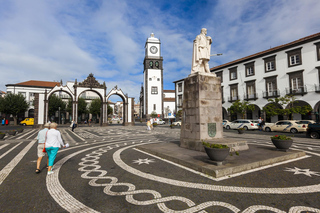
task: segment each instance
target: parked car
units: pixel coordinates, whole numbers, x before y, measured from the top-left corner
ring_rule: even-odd
[[[298,122],[300,121],[292,120],[281,120],[270,126],[265,126],[264,129],[267,132],[275,131],[278,132],[288,132],[292,133],[305,132],[307,131],[308,124],[302,124]]]
[[[312,124],[316,122],[312,120],[311,120],[297,120],[297,123],[300,124]]]
[[[320,123],[311,123],[313,124],[309,124],[307,130],[306,136],[314,139],[319,139],[320,137]]]
[[[181,126],[181,121],[175,121],[177,122],[173,122],[172,125],[177,126]]]
[[[231,123],[227,120],[223,120],[222,125],[223,123],[223,128],[225,128],[227,124],[227,123]]]
[[[25,118],[24,120],[20,122],[20,125],[25,125],[23,126],[30,125],[34,125],[34,118]]]
[[[255,123],[253,120],[243,119],[237,119],[237,120],[227,123],[225,128],[228,129],[235,129],[244,128],[246,130],[253,130],[258,129],[258,125],[257,124],[259,123]]]
[[[161,119],[156,119],[155,118],[154,123],[157,123],[159,125],[165,124],[165,121]]]

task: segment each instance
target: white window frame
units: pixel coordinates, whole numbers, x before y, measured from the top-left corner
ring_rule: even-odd
[[[271,62],[266,62],[266,71],[270,71],[275,70],[274,61],[269,61]]]
[[[154,86],[152,86],[151,89],[151,94],[158,94],[158,87]]]
[[[237,78],[236,72],[231,72],[230,76],[231,74],[230,78],[231,76],[231,80],[233,80]]]
[[[247,70],[247,76],[250,76],[254,74],[253,67],[248,67]]]
[[[294,54],[296,55],[291,55],[290,58],[290,65],[295,65],[300,64],[300,59],[299,54]]]

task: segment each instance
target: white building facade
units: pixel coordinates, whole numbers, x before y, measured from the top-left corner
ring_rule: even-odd
[[[257,53],[225,64],[211,68],[211,72],[215,72],[217,76],[221,78],[221,85],[223,105],[223,110],[224,118],[233,120],[241,117],[228,114],[227,110],[235,100],[246,100],[251,104],[255,105],[255,111],[247,113],[247,119],[257,119],[265,116],[262,109],[269,103],[267,99],[271,98],[282,97],[286,95],[293,95],[296,100],[295,105],[300,106],[310,105],[313,111],[305,115],[293,114],[291,119],[311,119],[315,120],[315,116],[320,113],[320,91],[319,87],[320,83],[320,32],[298,40]],[[270,123],[284,118],[276,116],[270,118],[266,118]]]

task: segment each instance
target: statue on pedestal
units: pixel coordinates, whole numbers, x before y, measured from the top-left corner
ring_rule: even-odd
[[[200,33],[196,38],[193,43],[193,52],[192,65],[191,74],[199,72],[200,73],[210,73],[209,63],[208,63],[210,59],[210,55],[212,39],[210,36],[206,36],[207,32],[207,28],[202,28]]]

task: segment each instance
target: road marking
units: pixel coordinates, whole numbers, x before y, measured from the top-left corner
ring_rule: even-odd
[[[9,145],[10,144],[2,144],[4,145],[0,146],[0,150]],[[1,158],[0,157],[0,159],[1,159]]]
[[[120,154],[125,150],[139,145],[132,145],[127,147],[122,148],[116,151],[113,155],[114,162],[123,169],[135,175],[154,181],[169,184],[180,187],[184,187],[198,189],[213,191],[229,192],[244,193],[269,194],[297,194],[316,193],[320,192],[320,184],[296,187],[274,188],[270,188],[248,187],[226,186],[207,184],[203,184],[183,181],[175,180],[167,178],[161,177],[155,175],[142,172],[128,165],[122,161]]]
[[[17,155],[16,156],[12,161],[3,168],[0,172],[0,186],[6,178],[14,168],[21,160],[24,156],[34,144],[36,141],[37,140],[33,140]],[[19,142],[18,146],[20,144]]]
[[[9,150],[0,156],[0,160],[2,158],[13,150],[21,144],[23,142],[18,143],[16,146],[13,147]]]

